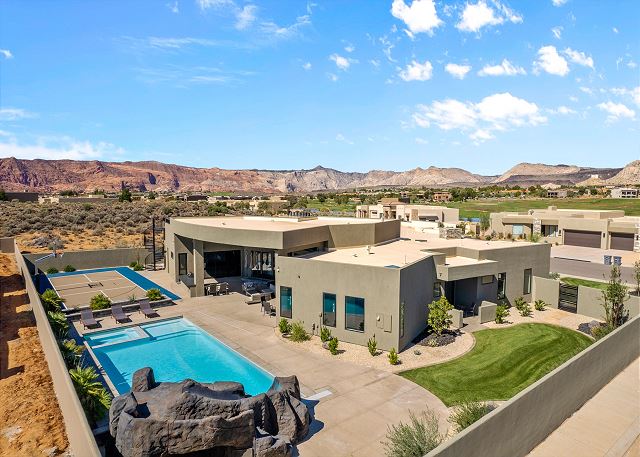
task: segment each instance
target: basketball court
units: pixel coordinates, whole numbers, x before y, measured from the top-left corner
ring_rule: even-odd
[[[55,290],[64,302],[67,308],[74,308],[89,305],[91,298],[98,294],[102,294],[106,296],[113,302],[123,301],[129,299],[133,294],[137,298],[141,298],[145,297],[147,291],[125,277],[116,270],[107,271],[84,273],[51,277],[48,278]]]

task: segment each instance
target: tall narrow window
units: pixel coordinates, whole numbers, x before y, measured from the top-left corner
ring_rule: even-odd
[[[364,298],[345,296],[345,327],[347,330],[351,330],[364,332],[365,328],[365,323],[364,319],[365,311],[365,302]]]
[[[442,282],[440,281],[435,281],[433,284],[433,299],[436,300],[440,299],[442,294]]]
[[[336,295],[329,293],[323,293],[323,325],[332,327],[336,327]]]
[[[178,256],[178,262],[179,266],[178,271],[179,269],[179,275],[187,275],[187,253],[179,253]]]
[[[292,318],[292,288],[283,286],[280,286],[280,316],[287,318]]]
[[[400,338],[404,337],[405,315],[405,305],[404,301],[400,303],[400,311],[399,309],[400,315]]]
[[[524,270],[523,294],[530,294],[531,292],[532,278],[532,269],[529,268]]]
[[[502,299],[506,298],[506,272],[503,272],[498,274],[498,284],[497,297],[498,299]]]

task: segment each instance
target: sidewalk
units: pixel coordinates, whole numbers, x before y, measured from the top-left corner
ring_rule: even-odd
[[[630,457],[639,455],[640,447],[640,359],[637,359],[619,374],[584,405],[563,423],[528,455],[532,457],[555,457],[561,455],[579,455],[583,457]]]

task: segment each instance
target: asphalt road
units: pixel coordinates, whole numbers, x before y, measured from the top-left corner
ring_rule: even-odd
[[[550,271],[559,273],[563,276],[574,276],[587,278],[591,278],[595,280],[608,281],[611,267],[603,264],[599,264],[591,262],[576,260],[556,258],[551,257]],[[633,268],[622,266],[621,271],[622,279],[629,284],[635,285],[635,281],[633,277]]]

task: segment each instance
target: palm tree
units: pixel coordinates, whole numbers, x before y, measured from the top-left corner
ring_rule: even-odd
[[[67,367],[75,367],[79,365],[82,355],[84,351],[84,347],[79,345],[73,340],[69,339],[70,340],[59,341],[59,347],[60,351]]]
[[[67,338],[68,334],[69,325],[67,321],[66,317],[64,313],[60,311],[48,311],[47,314],[50,325],[53,332],[57,339],[62,339]]]
[[[111,396],[106,390],[100,381],[98,381],[98,375],[93,367],[79,367],[69,370],[69,373],[88,420],[92,424],[103,418],[108,411],[111,404]]]

